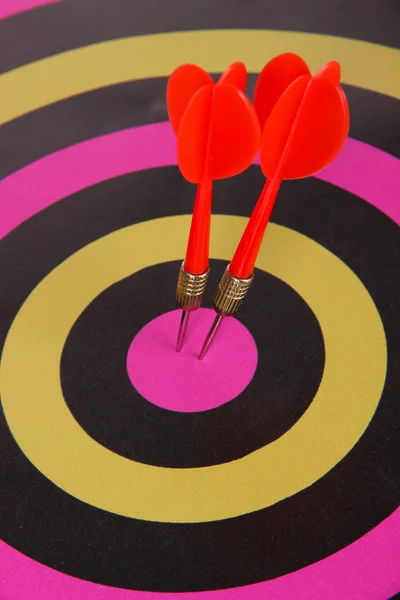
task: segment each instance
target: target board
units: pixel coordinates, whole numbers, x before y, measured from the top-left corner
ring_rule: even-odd
[[[51,2],[3,0],[0,10],[0,205],[1,445],[0,598],[36,599],[164,600],[177,597],[209,600],[276,599],[388,599],[399,591],[399,347],[400,171],[399,150],[400,52],[396,47],[396,8],[381,7],[382,25],[374,22],[378,3],[349,2],[338,20],[334,2],[303,2],[301,16],[294,1],[239,3],[230,17],[227,3],[169,1],[98,3],[91,0]],[[204,305],[193,317],[187,343],[179,357],[173,350],[180,315],[173,304],[176,278],[186,243],[194,192],[176,168],[175,137],[166,119],[165,86],[169,73],[181,62],[195,62],[217,76],[233,59],[245,61],[250,73],[249,94],[259,71],[269,58],[284,51],[297,52],[315,69],[328,60],[339,60],[352,117],[350,136],[334,164],[310,179],[284,183],[257,264],[255,282],[237,318],[225,320],[223,333],[202,363],[194,359],[213,317],[211,295],[239,239],[264,180],[256,163],[242,175],[215,184],[210,281]],[[364,9],[362,23],[353,15]]]

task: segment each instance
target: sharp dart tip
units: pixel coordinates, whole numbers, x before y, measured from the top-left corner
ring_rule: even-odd
[[[202,360],[206,354],[211,344],[214,339],[218,329],[222,322],[224,315],[217,315],[206,337],[199,355],[197,359]]]
[[[186,311],[182,310],[182,314],[180,323],[179,328],[177,342],[176,347],[176,351],[178,354],[181,350],[184,342],[188,325],[190,313]]]

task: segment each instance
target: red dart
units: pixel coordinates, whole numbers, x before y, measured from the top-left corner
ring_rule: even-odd
[[[205,86],[196,93],[188,106],[179,129],[177,150],[179,167],[184,177],[191,182],[200,184],[195,204],[185,263],[185,269],[192,274],[199,275],[208,268],[208,255],[211,209],[212,181],[233,176],[245,170],[254,158],[259,146],[260,133],[256,115],[245,95],[232,85],[224,84],[211,86]]]
[[[253,160],[258,150],[261,134],[257,116],[253,107],[239,86],[245,85],[242,63],[233,63],[215,85],[205,71],[193,65],[186,65],[174,72],[168,85],[167,94],[168,109],[171,122],[177,134],[177,144],[178,164],[182,174],[187,180],[198,185],[185,260],[181,268],[177,289],[177,301],[183,312],[178,336],[177,351],[181,348],[187,327],[189,313],[200,306],[204,293],[208,275],[209,245],[211,215],[212,185],[213,180],[233,176],[245,170]],[[183,88],[183,98],[177,98]]]
[[[233,122],[235,110],[227,113],[220,105],[224,102],[234,101],[240,114],[245,116],[237,120],[235,142],[250,142],[250,145],[257,143],[250,138],[253,130],[253,139],[260,136],[255,124],[255,116],[246,97],[242,95],[237,98],[232,90],[218,89],[222,86],[233,85],[243,91],[247,82],[247,72],[243,63],[235,62],[222,74],[217,84],[218,92],[214,92],[216,87],[210,75],[197,65],[187,64],[178,67],[169,78],[167,89],[167,105],[170,120],[174,130],[178,135],[178,163],[184,176],[190,181],[198,184],[191,231],[185,263],[185,267],[192,275],[200,275],[208,269],[208,242],[210,225],[212,185],[204,170],[206,162],[205,157],[211,113],[211,102],[214,107],[213,128],[217,133],[225,128],[230,130],[229,119]],[[226,143],[210,149],[213,162],[222,168],[231,162],[231,172],[217,174],[210,179],[228,177],[247,168],[247,162],[248,143],[243,149],[239,156],[229,157],[225,150],[235,150]],[[186,117],[181,131],[181,120],[187,108],[190,114]],[[214,154],[222,151],[227,155],[219,158]],[[189,104],[198,91],[196,98],[189,108]],[[247,135],[247,129],[250,124],[249,135]],[[246,123],[246,114],[250,117]],[[198,156],[199,151],[203,156]],[[196,168],[201,170],[195,172]]]
[[[229,313],[225,311],[229,298],[228,284],[236,286],[235,291],[236,297],[242,295],[234,307],[234,313],[238,309],[251,284],[255,263],[282,179],[294,179],[307,177],[324,168],[333,160],[343,146],[349,130],[349,112],[346,98],[342,89],[337,83],[337,63],[329,63],[314,76],[301,75],[289,84],[271,110],[262,133],[260,162],[263,173],[268,178],[240,241],[234,256],[221,281],[214,300],[214,305],[218,314],[202,348],[199,358],[203,358],[224,316],[233,314],[231,301]]]
[[[268,62],[261,71],[256,84],[254,98],[254,104],[262,131],[275,105],[286,89],[297,79],[302,76],[307,76],[311,77],[311,73],[307,64],[301,57],[293,53],[284,53],[275,57]],[[249,236],[243,236],[236,253],[230,266],[238,273],[237,278],[242,272],[239,265],[236,265],[242,255],[242,248],[248,246],[252,248],[256,257],[259,252],[252,242],[249,231]],[[259,200],[253,212],[253,222],[258,222],[263,205]],[[270,216],[270,212],[264,208],[264,220]],[[328,63],[328,65],[338,65],[340,75],[340,66],[336,63]],[[270,210],[271,212],[274,204],[270,202]],[[267,187],[264,187],[263,194],[265,195]]]
[[[323,77],[318,74],[314,77],[302,76],[298,78],[289,86],[273,109],[264,129],[262,137],[260,161],[263,172],[268,179],[258,201],[230,265],[231,274],[239,278],[248,278],[253,272],[255,263],[263,237],[282,179],[290,179],[305,178],[326,167],[335,157],[342,147],[347,136],[349,127],[349,114],[346,98],[341,87],[332,83],[329,77]]]

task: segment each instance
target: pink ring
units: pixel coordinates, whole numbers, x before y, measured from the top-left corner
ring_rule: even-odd
[[[63,0],[2,0],[0,8],[0,19],[4,19],[19,13],[23,12],[46,5],[60,2]]]
[[[168,123],[160,123],[114,133],[73,146],[43,158],[0,181],[0,239],[30,217],[56,202],[80,190],[110,178],[141,170],[176,164],[175,139]],[[400,585],[397,551],[400,546],[400,508],[372,530],[347,547],[324,559],[297,571],[276,579],[238,588],[222,590],[179,594],[186,600],[240,600],[248,598],[255,600],[295,598],[301,600],[373,599],[377,597],[389,597],[398,592]],[[177,594],[133,591],[105,586],[82,580],[60,573],[25,556],[4,543],[0,541],[0,579],[3,590],[10,589],[13,597],[28,600],[50,600],[60,598],[68,600],[173,600]],[[329,168],[318,174],[318,178],[338,186],[362,198],[376,207],[396,222],[400,223],[400,205],[397,201],[400,187],[400,161],[380,150],[349,138],[340,155]]]

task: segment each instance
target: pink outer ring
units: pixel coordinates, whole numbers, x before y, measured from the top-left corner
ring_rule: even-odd
[[[160,123],[114,133],[73,146],[43,158],[0,181],[0,239],[30,217],[67,196],[104,180],[131,172],[176,164],[175,138],[168,123]],[[262,600],[269,598],[276,600],[320,600],[388,598],[400,590],[400,572],[397,552],[400,545],[400,508],[372,530],[347,547],[324,559],[297,571],[276,579],[238,588],[213,591],[181,593],[185,600]],[[7,590],[7,600],[23,598],[27,600],[81,600],[174,600],[178,594],[147,592],[119,589],[84,581],[56,571],[25,556],[4,543],[0,541],[0,572],[1,590]],[[349,138],[340,155],[330,167],[317,175],[319,179],[329,182],[355,194],[376,207],[398,223],[400,222],[400,204],[397,200],[400,187],[400,161],[376,148]]]
[[[4,19],[19,13],[23,12],[46,5],[60,2],[63,0],[1,0],[0,11],[0,19]]]

